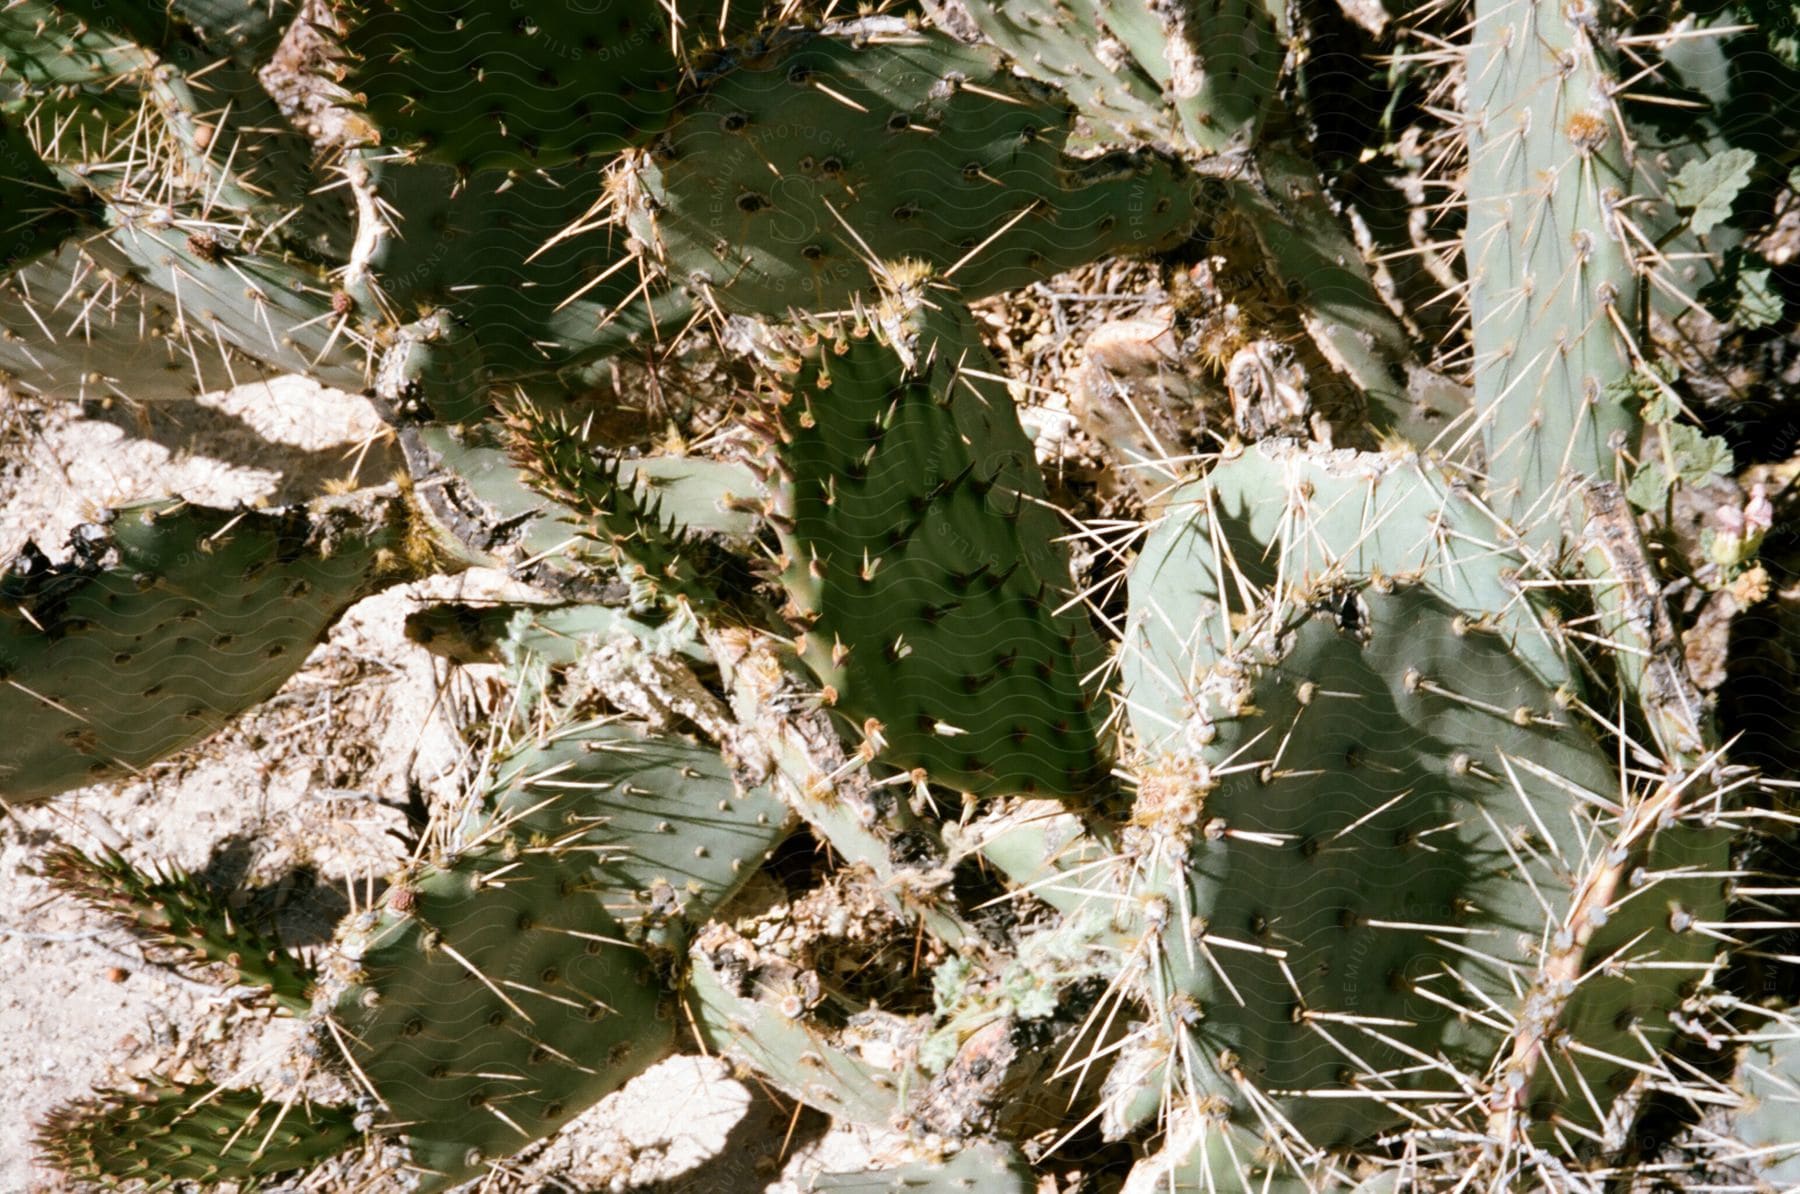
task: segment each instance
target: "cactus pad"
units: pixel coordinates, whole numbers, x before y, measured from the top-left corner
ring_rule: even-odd
[[[390,143],[416,148],[425,156],[468,173],[479,170],[528,170],[612,153],[661,128],[669,113],[680,72],[669,40],[665,11],[655,0],[609,0],[605,5],[539,6],[527,10],[511,3],[394,0],[371,6],[350,28],[345,47],[359,58],[346,85],[358,92]]]
[[[290,1014],[304,1014],[311,1006],[312,970],[230,905],[227,895],[203,879],[170,864],[140,869],[113,850],[94,857],[67,846],[52,850],[43,860],[42,872],[54,887],[113,917],[136,935],[156,945],[172,948],[197,964],[222,963],[236,972],[238,984],[266,988],[273,1003]]]
[[[781,468],[792,477],[786,512],[784,581],[805,625],[803,658],[835,695],[836,708],[855,724],[878,721],[887,761],[899,767],[924,767],[936,781],[978,793],[1031,792],[1069,796],[1090,792],[1104,775],[1091,696],[1083,685],[1098,653],[1083,610],[1073,597],[1058,517],[1044,505],[1044,483],[1008,396],[965,311],[944,296],[927,303],[897,297],[881,318],[885,331],[822,331],[798,346],[795,372],[780,379]]]
[[[108,523],[77,528],[74,562],[54,566],[30,546],[0,579],[0,675],[0,713],[16,730],[0,748],[0,801],[29,804],[68,788],[137,770],[213,732],[238,713],[271,695],[294,672],[344,608],[384,583],[410,578],[417,563],[404,502],[365,496],[274,513],[217,511],[165,499],[114,511]]]
[[[209,1186],[228,1181],[251,1184],[286,1173],[305,1170],[355,1146],[360,1137],[351,1108],[275,1103],[253,1090],[225,1090],[209,1084],[160,1081],[145,1093],[108,1092],[95,1099],[59,1108],[39,1127],[39,1145],[51,1163],[74,1179],[110,1187],[129,1181],[147,1182],[149,1189],[163,1189],[179,1181]]]
[[[1193,186],[1176,164],[1144,152],[1077,161],[1062,154],[1073,116],[1052,94],[1011,74],[994,53],[889,20],[855,38],[800,31],[780,34],[763,53],[727,60],[679,110],[665,139],[635,161],[635,198],[627,212],[634,232],[675,280],[710,294],[727,310],[780,315],[792,308],[819,311],[842,307],[874,284],[870,262],[922,257],[973,298],[1019,286],[1113,253],[1156,250],[1179,242],[1196,218]]]

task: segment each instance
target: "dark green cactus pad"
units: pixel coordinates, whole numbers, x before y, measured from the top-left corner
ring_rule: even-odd
[[[171,13],[180,17],[203,44],[213,51],[250,66],[260,66],[268,61],[287,29],[297,17],[300,5],[296,0],[168,0]],[[107,5],[108,11],[116,11],[117,6]]]
[[[674,1028],[654,967],[640,949],[624,943],[622,928],[585,889],[586,854],[529,840],[472,844],[450,867],[424,867],[399,878],[380,911],[365,914],[340,931],[339,946],[361,966],[353,981],[337,998],[320,1030],[324,1048],[343,1051],[388,1113],[378,1124],[404,1136],[423,1189],[439,1189],[483,1171],[486,1165],[551,1132],[669,1052]]]
[[[84,87],[106,84],[147,61],[147,52],[141,48],[161,42],[160,23],[135,6],[120,6],[122,22],[90,20],[96,13],[80,11],[86,5],[57,3],[46,0],[20,0],[0,10],[0,84],[28,92],[65,87]]]
[[[188,1181],[209,1187],[226,1182],[254,1184],[285,1174],[303,1171],[356,1146],[361,1138],[352,1108],[300,1103],[287,1107],[253,1090],[216,1088],[212,1083],[179,1083],[162,1080],[145,1093],[111,1092],[57,1109],[39,1128],[38,1146],[49,1162],[73,1179],[112,1188],[131,1181],[155,1191]]]
[[[383,907],[349,923],[338,941],[360,968],[334,999],[325,1038],[337,1041],[384,1103],[431,1187],[460,1179],[550,1132],[666,1054],[673,1044],[674,1011],[663,999],[662,947],[684,948],[682,935],[748,877],[785,831],[787,810],[764,791],[738,792],[717,753],[677,739],[651,737],[619,722],[574,726],[513,753],[496,770],[490,807],[466,819],[442,865],[419,867],[397,879]]]
[[[310,1009],[313,970],[231,905],[226,892],[170,863],[140,869],[113,850],[91,856],[69,846],[59,846],[46,855],[39,869],[55,888],[117,919],[128,930],[153,944],[178,951],[189,962],[202,965],[220,963],[236,971],[238,984],[265,988],[274,1004],[289,1014],[303,1015]]]
[[[39,157],[23,131],[0,110],[0,276],[57,248],[62,242],[84,226],[82,209],[87,204],[73,199]]]
[[[692,316],[691,299],[661,284],[646,288],[641,263],[631,260],[623,231],[608,225],[549,243],[586,216],[599,196],[593,168],[575,165],[511,176],[486,172],[462,181],[451,168],[427,163],[373,161],[367,164],[376,194],[391,210],[393,227],[371,254],[366,280],[348,287],[364,313],[407,325],[425,312],[441,311],[463,329],[479,352],[479,369],[457,396],[459,404],[438,414],[457,421],[474,417],[488,390],[520,384],[542,383],[560,371],[615,354],[634,342],[649,344],[671,341]]]
[[[923,767],[936,782],[980,794],[1031,793],[1069,797],[1093,793],[1106,774],[1098,743],[1099,716],[1085,682],[1100,655],[1083,607],[1075,600],[1058,517],[1046,504],[1044,482],[1008,395],[966,312],[949,294],[934,294],[928,306],[915,295],[884,307],[885,332],[825,329],[797,346],[792,375],[779,377],[780,467],[791,478],[781,530],[786,558],[782,579],[805,627],[801,656],[830,690],[837,710],[859,731],[878,721],[882,760],[901,768]]]
[[[528,170],[609,154],[657,133],[668,118],[681,72],[670,43],[664,7],[653,0],[608,0],[603,4],[517,6],[511,3],[438,0],[392,0],[368,7],[347,33],[346,47],[357,59],[346,86],[364,97],[366,109],[390,144],[414,147],[425,156],[468,173],[480,170]]]
[[[712,296],[725,310],[765,314],[836,309],[875,285],[870,260],[924,259],[973,298],[1013,288],[1114,253],[1163,249],[1181,240],[1197,219],[1195,188],[1176,163],[1144,152],[1078,161],[1062,153],[1074,116],[1055,93],[1012,75],[994,52],[892,20],[852,38],[797,30],[724,62],[680,108],[665,139],[635,161],[635,193],[626,211],[634,233],[675,281]]]
[[[787,809],[765,790],[739,792],[717,752],[676,738],[651,737],[617,721],[569,727],[514,751],[495,770],[488,807],[466,817],[444,862],[400,875],[383,906],[346,925],[337,942],[361,967],[331,1000],[331,1027],[324,1028],[382,1099],[431,1189],[468,1176],[558,1127],[656,1061],[673,1046],[673,1011],[662,999],[661,962],[745,880],[787,830]]]
[[[399,500],[365,496],[273,513],[214,510],[165,499],[122,508],[106,524],[76,530],[76,561],[54,566],[30,546],[0,579],[0,713],[17,731],[0,744],[0,801],[28,804],[72,787],[132,772],[206,736],[280,687],[345,608],[381,585],[415,577],[433,550],[408,538],[409,515]]]

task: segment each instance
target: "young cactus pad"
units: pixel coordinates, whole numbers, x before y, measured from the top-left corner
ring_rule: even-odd
[[[289,1014],[304,1014],[311,1006],[312,969],[286,951],[276,939],[264,935],[242,910],[232,908],[227,894],[206,880],[169,863],[141,869],[111,849],[93,857],[66,845],[50,851],[40,869],[54,887],[111,916],[136,935],[153,944],[176,951],[186,961],[202,965],[220,963],[233,970],[238,984],[265,988],[274,1004]]]
[[[1016,287],[1115,253],[1156,250],[1179,242],[1196,219],[1194,186],[1176,163],[1144,152],[1079,161],[1062,154],[1074,117],[1055,94],[1010,74],[995,53],[889,20],[856,37],[799,31],[779,34],[763,54],[730,60],[681,106],[666,137],[633,163],[635,199],[627,212],[633,231],[674,279],[709,294],[728,311],[780,315],[792,308],[820,312],[845,306],[877,281],[870,262],[922,257],[973,298]]]
[[[37,1142],[49,1161],[71,1178],[110,1187],[135,1180],[156,1191],[184,1181],[209,1188],[228,1181],[247,1189],[275,1176],[305,1170],[355,1146],[361,1137],[351,1108],[273,1101],[254,1090],[224,1089],[208,1083],[179,1083],[160,1080],[145,1093],[111,1092],[57,1109],[41,1126]]]
[[[877,315],[878,329],[822,330],[797,343],[787,376],[779,376],[780,468],[792,479],[785,500],[783,581],[806,626],[802,655],[852,723],[879,722],[884,760],[902,768],[923,767],[936,781],[977,793],[1083,794],[1103,778],[1093,698],[1084,683],[1099,654],[1057,540],[1063,532],[1012,404],[966,312],[947,292],[893,297]]]
[[[209,734],[280,687],[346,607],[383,584],[411,578],[431,549],[413,541],[407,499],[368,494],[275,512],[215,510],[169,499],[114,510],[105,523],[79,526],[72,540],[75,560],[54,566],[30,546],[0,579],[0,717],[16,730],[0,743],[0,803],[32,803],[69,788],[137,770]]]

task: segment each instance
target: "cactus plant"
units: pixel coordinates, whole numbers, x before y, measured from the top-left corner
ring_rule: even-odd
[[[350,1109],[275,1102],[252,1090],[218,1088],[210,1084],[159,1081],[144,1093],[108,1092],[92,1100],[59,1109],[42,1124],[40,1144],[61,1170],[80,1180],[114,1185],[133,1180],[158,1190],[182,1181],[211,1185],[229,1181],[252,1183],[309,1168],[353,1146],[360,1135]]]
[[[1027,442],[966,315],[939,296],[927,307],[922,279],[912,279],[876,312],[870,331],[818,330],[780,366],[793,374],[778,381],[779,469],[790,478],[779,509],[786,555],[783,580],[804,630],[802,657],[834,695],[835,708],[887,744],[878,756],[900,768],[924,767],[933,780],[967,790],[1079,795],[1096,787],[1101,764],[1092,697],[1083,685],[1099,654],[1070,589],[1054,514],[1041,505],[1044,488]]]
[[[1765,939],[1792,819],[1731,755],[1687,666],[1670,585],[1755,600],[1756,546],[1780,543],[1760,490],[1686,563],[1678,509],[1726,466],[1679,409],[1705,390],[1683,372],[1776,333],[1780,301],[1739,226],[1791,163],[1739,147],[1716,111],[1682,144],[1641,109],[1730,100],[1694,49],[1713,16],[1599,5],[1209,6],[1136,0],[933,0],[920,12],[630,3],[531,15],[499,3],[308,6],[339,128],[317,160],[255,83],[293,9],[178,0],[147,10],[18,0],[0,13],[0,381],[36,399],[168,400],[279,368],[371,394],[398,434],[410,483],[279,513],[136,504],[78,532],[65,565],[28,548],[0,583],[0,706],[22,730],[0,752],[0,796],[16,804],[150,763],[273,692],[348,603],[391,581],[479,563],[533,591],[415,610],[407,633],[462,668],[501,664],[478,769],[377,903],[344,920],[315,977],[185,876],[62,851],[44,862],[60,885],[195,961],[224,961],[308,1024],[311,1053],[363,1095],[363,1114],[175,1084],[64,1110],[44,1126],[43,1151],[77,1178],[212,1183],[304,1168],[374,1133],[404,1155],[411,1189],[476,1178],[678,1046],[679,1031],[835,1119],[904,1133],[885,1169],[815,1176],[817,1189],[1032,1189],[1077,1148],[1127,1190],[1566,1189],[1784,1180],[1782,1012],[1741,990],[1748,967],[1793,990],[1793,950]],[[1053,384],[1072,308],[1124,287],[1168,314],[1182,369],[1232,396],[1233,419],[1114,405],[1133,425],[1066,417]],[[619,419],[620,384],[594,385],[621,355],[658,370],[688,353],[712,363],[712,390]],[[1382,238],[1403,225],[1416,256],[1461,246],[1456,319],[1422,320]],[[1419,39],[1426,51],[1326,67],[1350,23]],[[1377,121],[1326,104],[1336,69],[1391,101]],[[732,900],[771,859],[789,898],[769,914]],[[1370,230],[1365,184],[1380,173],[1411,210]],[[836,968],[811,963],[859,932],[884,944]],[[1089,463],[1155,470],[1147,486],[1098,484]],[[881,962],[886,937],[911,937],[908,965]]]
[[[1057,98],[1010,77],[993,54],[891,23],[875,37],[846,37],[800,31],[777,36],[765,51],[738,61],[728,58],[676,112],[666,138],[634,159],[623,200],[632,231],[673,279],[700,290],[728,311],[782,315],[790,309],[831,311],[874,286],[877,264],[911,257],[929,261],[971,298],[1018,286],[1112,251],[1162,248],[1179,240],[1198,215],[1193,185],[1176,164],[1145,152],[1078,161],[1061,153],[1072,118]]]

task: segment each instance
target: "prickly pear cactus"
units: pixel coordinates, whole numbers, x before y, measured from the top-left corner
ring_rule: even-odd
[[[303,964],[191,875],[60,849],[36,870],[176,960],[232,976],[307,1024],[300,1058],[358,1093],[338,1109],[173,1080],[62,1110],[44,1125],[40,1151],[76,1180],[143,1185],[266,1181],[368,1143],[355,1175],[383,1188],[437,1189],[481,1177],[689,1040],[839,1122],[894,1136],[866,1172],[800,1175],[816,1189],[1201,1191],[1749,1189],[1789,1179],[1787,992],[1799,989],[1790,925],[1792,800],[1744,766],[1695,675],[1791,586],[1786,412],[1796,60],[1779,4],[1716,12],[1600,3],[1271,5],[1239,0],[928,0],[923,4],[519,4],[13,1],[0,7],[0,387],[0,447],[85,403],[125,414],[287,369],[368,396],[400,444],[401,483],[281,512],[139,502],[81,527],[63,564],[28,546],[0,583],[0,803],[17,805],[149,767],[275,691],[349,604],[389,583],[476,565],[493,571],[409,614],[465,750],[453,794],[433,795],[409,861]],[[1133,387],[1093,364],[1128,339],[1183,384]]]
[[[437,543],[420,535],[405,496],[368,496],[277,512],[211,510],[176,501],[151,501],[112,511],[104,522],[84,524],[73,534],[71,561],[56,565],[30,545],[0,580],[5,612],[0,612],[0,709],[18,730],[0,749],[0,799],[9,804],[29,803],[82,784],[134,772],[205,736],[281,687],[344,609],[368,593],[443,563]]]
[[[361,1135],[351,1109],[316,1106],[301,1101],[277,1102],[254,1090],[227,1089],[208,1083],[158,1082],[143,1093],[113,1092],[57,1110],[41,1126],[39,1145],[61,1170],[79,1180],[112,1187],[124,1182],[139,1182],[157,1190],[180,1180],[211,1187],[228,1181],[250,1184],[309,1168],[354,1146]]]
[[[655,133],[672,107],[678,70],[663,6],[649,0],[537,10],[527,15],[510,3],[446,3],[441,0],[405,0],[373,5],[352,22],[345,46],[355,59],[346,84],[388,141],[467,173],[483,170],[528,170],[611,154]]]
[[[828,312],[882,280],[873,263],[915,258],[929,262],[971,298],[1013,288],[1109,253],[1154,250],[1177,243],[1198,215],[1193,185],[1175,163],[1145,151],[1078,160],[1062,153],[1072,116],[1058,96],[1011,76],[992,53],[892,21],[856,37],[799,31],[777,35],[762,53],[728,56],[702,76],[703,87],[678,107],[666,137],[634,160],[624,211],[636,237],[667,274],[729,311],[781,315],[792,309]]]
[[[900,768],[923,767],[933,780],[970,791],[1078,796],[1096,788],[1102,771],[1095,701],[1085,682],[1099,655],[1055,540],[1060,532],[1029,445],[966,313],[944,297],[927,300],[920,280],[890,297],[867,328],[819,328],[790,346],[774,383],[781,439],[777,467],[789,480],[782,508],[785,586],[800,614],[802,656],[831,692],[834,706],[878,745],[878,756]]]

